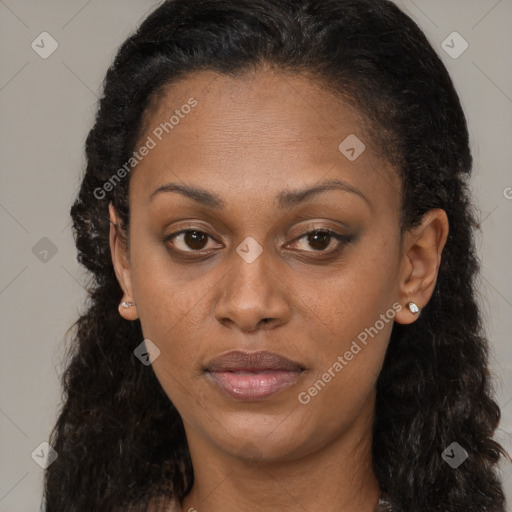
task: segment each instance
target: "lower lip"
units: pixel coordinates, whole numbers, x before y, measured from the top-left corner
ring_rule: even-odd
[[[234,398],[247,401],[264,399],[295,384],[302,372],[301,370],[294,371],[276,370],[268,370],[255,373],[245,372],[208,372],[208,375],[219,385],[221,389]]]

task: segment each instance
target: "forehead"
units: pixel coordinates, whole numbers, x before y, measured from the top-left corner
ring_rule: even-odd
[[[324,178],[342,178],[371,193],[371,189],[386,190],[391,199],[399,188],[396,174],[373,143],[364,118],[350,103],[332,92],[320,82],[307,76],[272,70],[257,70],[235,78],[209,71],[196,72],[165,88],[153,99],[146,113],[143,133],[139,140],[140,145],[150,138],[155,145],[133,173],[130,189],[148,192],[168,181],[208,185],[222,196],[222,190],[264,192],[275,195],[272,191],[290,186],[312,185]]]
[[[154,97],[146,114],[146,132],[150,132],[162,122],[168,121],[174,112],[183,108],[192,97],[197,101],[197,105],[190,114],[186,122],[179,122],[180,126],[173,127],[169,142],[178,145],[184,142],[192,142],[200,136],[202,141],[223,144],[232,140],[234,150],[247,150],[262,145],[282,146],[284,142],[292,149],[295,141],[298,150],[307,142],[319,150],[314,152],[320,155],[322,151],[336,150],[346,128],[357,129],[360,138],[369,142],[364,119],[355,108],[318,82],[307,76],[287,73],[273,69],[248,72],[240,77],[234,78],[209,71],[196,72],[164,89],[161,93]],[[308,153],[314,148],[309,146]]]

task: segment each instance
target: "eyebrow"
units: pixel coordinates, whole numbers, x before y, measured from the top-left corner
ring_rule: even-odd
[[[338,179],[325,180],[313,187],[300,190],[285,190],[279,193],[276,198],[278,207],[282,209],[293,207],[309,199],[318,194],[326,191],[337,190],[357,195],[367,202],[371,207],[371,204],[364,194],[359,190],[346,182]],[[150,200],[152,200],[158,195],[163,193],[176,192],[197,202],[207,207],[214,209],[223,209],[226,203],[218,196],[202,188],[194,186],[175,183],[169,183],[155,189],[150,195]]]

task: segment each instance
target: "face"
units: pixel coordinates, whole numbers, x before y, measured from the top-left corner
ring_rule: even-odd
[[[261,70],[236,79],[208,72],[196,73],[167,89],[147,114],[144,132],[136,149],[144,145],[150,148],[132,173],[129,192],[130,220],[128,249],[124,253],[118,239],[112,242],[116,271],[127,300],[132,300],[137,306],[123,313],[127,319],[140,318],[145,339],[149,339],[161,352],[151,365],[160,383],[183,418],[190,446],[207,445],[232,455],[251,456],[251,449],[263,458],[284,460],[307,455],[344,436],[368,435],[373,414],[375,382],[380,371],[394,321],[411,322],[413,314],[405,312],[404,296],[415,289],[419,270],[410,251],[405,251],[399,228],[400,183],[396,173],[378,154],[357,111],[317,84],[301,76]]]

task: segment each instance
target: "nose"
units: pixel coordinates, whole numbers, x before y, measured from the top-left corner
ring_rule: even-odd
[[[215,306],[215,315],[218,321],[227,327],[240,329],[242,331],[249,332],[261,329],[273,329],[289,321],[291,314],[290,306],[286,296],[286,286],[282,276],[278,275],[279,271],[273,269],[264,250],[257,259],[249,263],[234,252],[231,270],[222,280],[220,296]]]

